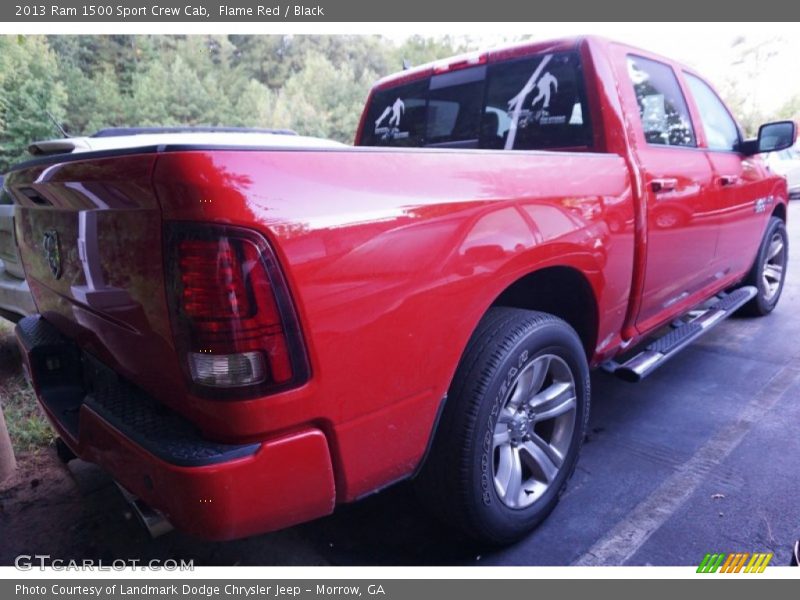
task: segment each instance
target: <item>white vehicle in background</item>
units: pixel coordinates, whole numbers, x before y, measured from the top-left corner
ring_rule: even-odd
[[[771,170],[776,173],[783,175],[787,180],[789,195],[790,198],[800,198],[800,144],[782,151],[770,153],[767,157],[767,162]]]
[[[35,305],[25,278],[24,271],[19,256],[15,239],[14,228],[13,205],[3,192],[0,196],[0,317],[16,322],[21,318],[36,312]],[[4,178],[0,175],[0,189]]]

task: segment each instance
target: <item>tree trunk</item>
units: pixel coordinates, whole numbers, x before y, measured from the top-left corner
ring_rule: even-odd
[[[16,468],[16,461],[2,410],[2,406],[0,406],[0,482],[4,481],[13,474]]]

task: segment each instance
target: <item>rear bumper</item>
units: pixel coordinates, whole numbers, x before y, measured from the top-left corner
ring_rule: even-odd
[[[56,430],[77,455],[104,468],[124,487],[164,514],[175,527],[203,538],[221,540],[237,538],[278,529],[329,514],[334,508],[335,488],[331,460],[325,435],[318,429],[311,428],[252,444],[223,444],[203,439],[189,422],[162,406],[66,339],[39,315],[23,318],[15,328],[19,345],[39,401]]]
[[[20,279],[9,274],[6,270],[2,260],[0,260],[0,309],[22,316],[30,315],[36,312],[35,304],[27,283],[24,279]]]

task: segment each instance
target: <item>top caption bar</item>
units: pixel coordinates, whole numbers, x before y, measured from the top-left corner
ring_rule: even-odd
[[[721,18],[730,21],[792,21],[800,17],[800,4],[776,0],[762,0],[758,3],[727,4],[721,12],[719,3],[684,0],[672,0],[667,3],[645,3],[640,0],[574,0],[570,2],[502,0],[470,3],[453,0],[426,1],[418,0],[276,0],[247,0],[224,3],[199,0],[155,0],[97,3],[75,0],[28,2],[11,0],[0,4],[0,22],[224,22],[525,22],[561,21],[717,21]],[[681,36],[679,28],[675,32],[676,38]]]

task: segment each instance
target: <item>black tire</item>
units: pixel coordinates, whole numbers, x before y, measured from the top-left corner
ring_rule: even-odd
[[[498,307],[490,310],[480,323],[470,341],[455,374],[430,453],[415,483],[420,497],[433,513],[474,539],[493,544],[508,544],[526,535],[545,519],[555,507],[575,467],[588,421],[590,398],[589,370],[581,341],[575,331],[564,321],[549,314],[518,309]],[[537,485],[534,479],[523,480],[522,486],[514,486],[515,494],[511,493],[511,482],[504,488],[511,500],[502,498],[495,477],[501,451],[513,452],[506,448],[495,447],[497,428],[517,426],[517,421],[509,421],[506,399],[515,395],[525,372],[551,368],[550,364],[564,375],[568,370],[574,384],[569,416],[553,417],[554,423],[549,444],[560,444],[559,455],[564,460],[541,492],[528,491]],[[560,379],[548,374],[538,390],[553,389]],[[514,445],[517,466],[523,449],[508,441],[509,448]],[[558,420],[567,418],[572,420],[571,434]],[[507,504],[521,498],[520,505],[532,500],[531,505],[512,507]],[[534,477],[529,467],[523,465],[520,471]],[[529,430],[528,436],[547,437]],[[527,428],[540,427],[530,424],[523,415]],[[531,411],[531,423],[538,416]],[[526,399],[521,405],[528,406]]]
[[[780,299],[785,280],[786,267],[788,263],[788,237],[784,223],[780,218],[771,217],[767,227],[756,257],[755,263],[742,283],[744,285],[751,285],[758,289],[757,295],[741,308],[740,313],[747,316],[765,316],[772,312]],[[779,236],[783,244],[783,265],[782,276],[776,290],[771,293],[763,277],[768,255],[775,236]]]

